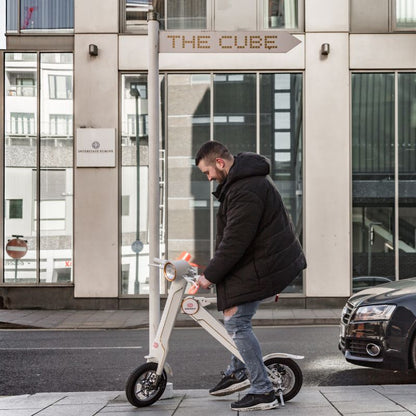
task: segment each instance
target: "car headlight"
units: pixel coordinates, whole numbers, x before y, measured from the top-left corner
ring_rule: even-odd
[[[389,320],[392,314],[396,307],[396,305],[372,305],[368,306],[363,306],[358,308],[353,317],[353,321],[369,321]]]

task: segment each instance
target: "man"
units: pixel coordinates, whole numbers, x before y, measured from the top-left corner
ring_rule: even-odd
[[[222,380],[210,391],[211,395],[221,396],[230,394],[250,386],[248,393],[240,400],[231,404],[232,409],[238,411],[271,409],[279,406],[269,379],[262,358],[260,345],[252,330],[251,321],[258,307],[260,301],[279,293],[306,267],[305,257],[279,193],[269,175],[270,169],[269,161],[263,156],[253,153],[243,153],[233,156],[224,145],[216,141],[209,141],[201,146],[196,155],[195,163],[209,181],[216,180],[219,184],[214,195],[220,202],[217,218],[216,252],[199,280],[200,287],[207,288],[215,283],[217,290],[217,308],[224,313],[224,323],[227,331],[233,339],[245,363],[233,356]]]

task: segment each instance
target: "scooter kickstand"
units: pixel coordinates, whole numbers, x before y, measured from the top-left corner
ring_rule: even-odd
[[[279,389],[278,392],[279,397],[281,404],[282,408],[283,407],[285,406],[285,402],[284,401],[282,389]]]

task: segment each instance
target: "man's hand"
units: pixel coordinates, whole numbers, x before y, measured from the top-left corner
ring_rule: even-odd
[[[206,279],[204,275],[203,274],[199,276],[198,283],[202,288],[207,289],[212,285],[214,284],[207,279]]]

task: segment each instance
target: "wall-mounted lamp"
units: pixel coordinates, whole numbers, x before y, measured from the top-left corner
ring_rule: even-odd
[[[321,55],[327,56],[328,54],[329,56],[330,50],[330,44],[328,43],[323,43],[321,46]]]
[[[93,44],[89,44],[89,55],[92,56],[97,56],[98,54],[98,49],[97,45]]]

